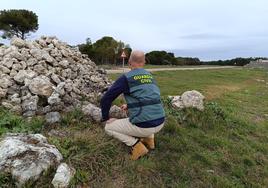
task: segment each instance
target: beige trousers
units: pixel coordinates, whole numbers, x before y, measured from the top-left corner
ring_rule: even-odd
[[[159,132],[163,127],[164,125],[164,123],[156,127],[150,128],[143,128],[137,127],[137,126],[130,123],[129,118],[124,118],[126,119],[118,119],[114,121],[111,123],[106,123],[105,128],[106,133],[111,136],[121,141],[127,145],[129,146],[133,146],[138,140],[138,138],[147,137],[151,137],[153,138],[155,133]]]

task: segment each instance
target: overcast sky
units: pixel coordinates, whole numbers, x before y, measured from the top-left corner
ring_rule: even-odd
[[[173,52],[178,56],[187,56],[198,57],[203,60],[224,59],[238,57],[243,57],[268,56],[268,0],[134,0],[130,1],[124,0],[99,0],[95,1],[91,0],[0,0],[0,9],[26,9],[34,11],[39,17],[39,29],[37,33],[33,34],[31,38],[35,38],[44,35],[55,35],[62,40],[74,45],[84,42],[89,36],[93,42],[104,36],[110,36],[130,44],[133,49],[140,49],[145,51],[160,50],[167,50]]]

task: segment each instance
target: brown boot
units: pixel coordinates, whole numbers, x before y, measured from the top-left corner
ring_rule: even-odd
[[[146,138],[141,138],[141,141],[144,145],[145,143],[145,146],[149,149],[155,149],[155,145],[154,138],[150,138],[148,137]]]
[[[148,149],[145,147],[143,143],[139,141],[139,142],[134,145],[132,149],[132,153],[130,159],[132,160],[136,160],[145,155],[148,153]]]

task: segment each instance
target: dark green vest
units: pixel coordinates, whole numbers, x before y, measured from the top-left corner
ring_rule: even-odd
[[[160,96],[160,91],[152,75],[147,71],[141,68],[135,69],[125,74],[128,82],[130,93],[124,95],[128,106],[129,118],[132,124],[145,122],[162,118],[166,115],[165,114],[161,101]]]

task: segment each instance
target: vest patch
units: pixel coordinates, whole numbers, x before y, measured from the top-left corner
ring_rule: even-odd
[[[140,75],[135,75],[131,77],[128,78],[128,81],[130,85],[130,87],[132,87],[145,84],[155,84],[155,82],[152,76],[153,75],[145,74],[138,74]]]
[[[144,74],[142,75],[137,75],[133,76],[133,79],[140,82],[141,84],[148,83],[153,83],[153,79],[152,75]]]

